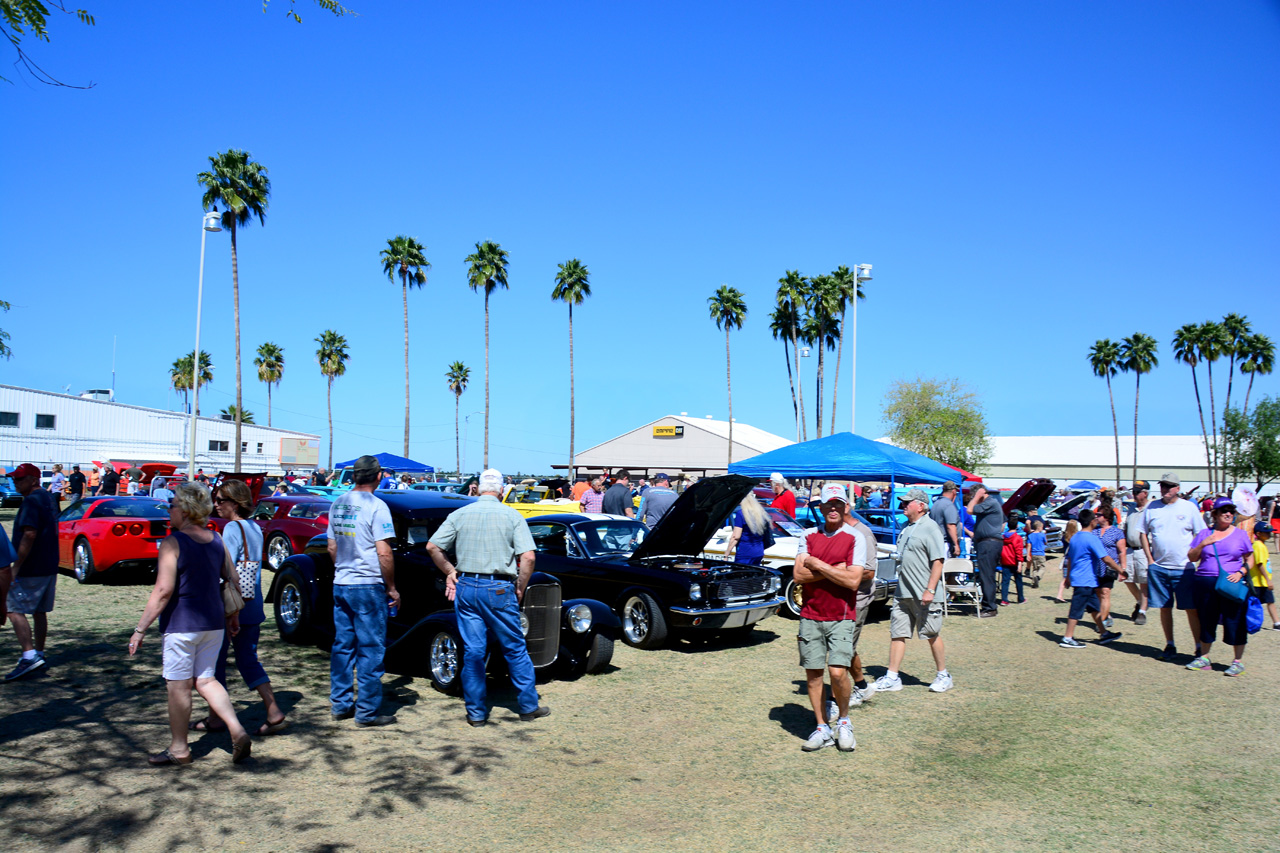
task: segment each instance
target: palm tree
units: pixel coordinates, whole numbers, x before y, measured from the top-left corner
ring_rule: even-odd
[[[552,296],[553,301],[562,301],[568,305],[569,315],[570,424],[569,457],[569,478],[572,482],[575,478],[575,406],[574,383],[574,363],[572,309],[575,304],[581,304],[591,293],[589,281],[589,269],[577,258],[558,265],[559,271],[556,275]]]
[[[1116,490],[1120,489],[1120,469],[1118,435],[1118,423],[1116,415],[1111,379],[1118,371],[1120,360],[1120,347],[1114,342],[1107,339],[1100,339],[1089,350],[1089,361],[1094,375],[1106,379],[1113,420],[1113,429],[1115,440],[1116,463],[1115,472]]]
[[[1140,332],[1121,340],[1120,351],[1120,370],[1135,373],[1135,404],[1133,477],[1136,481],[1138,432],[1138,412],[1141,375],[1151,372],[1158,365],[1157,342],[1153,337]]]
[[[254,424],[254,417],[252,412],[247,410],[240,412],[236,409],[235,405],[231,404],[221,410],[220,415],[223,420],[235,420],[238,413],[242,423],[249,424]]]
[[[1175,360],[1188,365],[1192,371],[1193,384],[1202,431],[1202,436],[1206,454],[1206,471],[1212,480],[1212,461],[1207,428],[1204,416],[1202,402],[1198,387],[1196,368],[1200,360],[1199,342],[1201,334],[1201,326],[1188,322],[1174,332],[1173,345]]]
[[[839,311],[839,339],[835,375],[833,383],[831,423],[831,433],[836,432],[836,407],[838,396],[840,367],[842,362],[843,342],[843,332],[846,328],[845,317],[848,306],[855,299],[865,299],[861,285],[855,272],[842,264],[831,275],[837,296]]]
[[[799,335],[807,309],[806,300],[809,289],[809,280],[798,271],[788,270],[778,281],[779,286],[776,295],[777,306],[785,312],[792,322],[790,331],[791,347],[795,365],[796,384],[793,395],[793,403],[797,412],[797,441],[807,440],[807,420],[804,413],[803,390],[799,378]]]
[[[188,395],[193,389],[192,383],[194,354],[194,352],[182,356],[173,363],[170,369],[170,383],[175,390],[183,393],[184,399],[184,408],[190,411]],[[202,350],[200,354],[200,365],[199,386],[202,388],[213,381],[213,367],[209,353]],[[199,417],[198,407],[195,413]]]
[[[235,404],[237,411],[243,410],[240,331],[237,231],[239,227],[247,226],[252,216],[256,216],[261,225],[265,225],[265,213],[269,205],[270,183],[266,168],[251,159],[249,152],[231,149],[209,158],[210,170],[197,174],[197,181],[206,188],[201,201],[205,210],[216,210],[216,205],[221,204],[226,208],[221,215],[221,224],[230,231],[231,260],[232,266],[235,339],[236,390]],[[241,419],[237,417],[235,432],[235,472],[241,471]]]
[[[268,414],[268,426],[272,426],[272,385],[278,385],[282,378],[285,362],[282,347],[270,342],[265,342],[257,348],[254,364],[257,368],[259,380],[267,385],[269,405]]]
[[[1223,324],[1208,321],[1200,325],[1199,354],[1201,360],[1205,362],[1208,376],[1210,403],[1210,416],[1209,420],[1212,440],[1211,489],[1217,489],[1220,485],[1218,478],[1217,414],[1212,376],[1212,365],[1226,353],[1230,344],[1229,338]]]
[[[1275,365],[1275,345],[1268,336],[1261,334],[1254,334],[1249,337],[1247,348],[1247,357],[1240,367],[1241,373],[1249,373],[1249,383],[1247,387],[1243,414],[1247,417],[1250,396],[1254,378],[1258,375],[1271,375]]]
[[[464,259],[468,266],[468,286],[474,291],[483,288],[485,300],[485,420],[483,462],[484,470],[489,468],[490,401],[489,314],[489,299],[492,292],[499,287],[508,289],[508,275],[509,255],[494,241],[485,241],[476,243],[476,251]]]
[[[381,251],[382,271],[393,284],[397,271],[401,279],[404,323],[405,397],[405,415],[403,455],[409,458],[410,430],[409,334],[407,292],[410,286],[423,287],[427,280],[425,271],[431,268],[424,255],[425,247],[413,238],[402,235],[387,240],[387,247]]]
[[[1228,340],[1223,354],[1229,356],[1230,361],[1228,377],[1228,388],[1224,403],[1223,414],[1230,406],[1230,401],[1237,358],[1244,360],[1247,356],[1247,344],[1252,335],[1252,326],[1246,318],[1236,313],[1229,313],[1223,319],[1221,325]]]
[[[727,285],[722,285],[708,301],[711,319],[726,332],[726,372],[728,396],[729,423],[728,434],[728,464],[732,464],[733,425],[732,406],[730,344],[729,331],[743,326],[748,310],[741,292]]]
[[[839,309],[838,291],[831,275],[813,276],[808,302],[809,315],[805,323],[805,335],[809,342],[818,349],[818,362],[816,382],[816,438],[821,438],[823,433],[823,417],[822,413],[825,369],[825,351],[836,348],[836,338],[839,333],[839,320],[837,316]]]
[[[332,471],[333,461],[333,430],[331,396],[332,386],[335,379],[345,374],[346,364],[349,359],[347,348],[348,344],[345,337],[332,330],[326,330],[314,339],[319,345],[316,354],[321,373],[327,378],[327,399],[329,434],[328,467]]]
[[[455,361],[449,365],[446,377],[449,390],[455,395],[455,438],[456,470],[461,475],[460,452],[460,433],[459,429],[460,407],[460,396],[464,392],[469,381],[470,368],[460,361]]]
[[[784,344],[784,351],[791,393],[793,400],[793,411],[797,426],[797,441],[800,437],[799,430],[799,420],[800,416],[796,393],[796,385],[794,376],[792,372],[792,362],[790,350],[790,343],[798,323],[794,313],[794,306],[788,302],[784,305],[779,305],[770,315],[770,331],[775,340],[782,340]]]

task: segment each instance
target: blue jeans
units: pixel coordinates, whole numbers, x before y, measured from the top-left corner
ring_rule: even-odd
[[[1009,566],[1001,566],[1001,601],[1009,601],[1009,589],[1011,576],[1013,577],[1016,587],[1018,602],[1024,601],[1023,576],[1021,571]]]
[[[259,660],[257,654],[261,624],[241,625],[239,632],[233,637],[229,630],[224,632],[224,637],[215,670],[215,677],[224,688],[228,685],[226,677],[228,656],[231,648],[235,649],[236,667],[247,688],[255,689],[262,684],[269,682],[269,678]]]
[[[333,585],[335,636],[331,653],[331,705],[333,714],[344,714],[354,706],[356,721],[367,722],[376,718],[381,704],[387,617],[387,598],[384,584]],[[358,696],[353,700],[353,667],[359,684]]]
[[[490,630],[502,649],[517,694],[519,713],[532,713],[538,709],[539,698],[536,687],[534,670],[520,626],[520,613],[513,582],[509,580],[491,580],[472,577],[459,577],[456,588],[455,609],[464,650],[461,678],[467,715],[472,720],[486,719],[488,714],[485,660]]]

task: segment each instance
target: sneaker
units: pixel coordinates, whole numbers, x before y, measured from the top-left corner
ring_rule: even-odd
[[[1085,644],[1071,637],[1065,637],[1060,641],[1059,646],[1065,648],[1075,649],[1086,648]]]
[[[1114,621],[1113,617],[1108,616],[1104,621],[1103,619],[1103,626],[1109,631],[1113,627]]]
[[[865,701],[870,698],[869,691],[865,691],[860,689],[853,685],[851,688],[849,704],[850,708],[861,705]]]
[[[1224,673],[1227,676],[1237,676],[1244,672],[1245,666],[1241,660],[1234,660]]]
[[[15,669],[5,676],[4,681],[8,682],[20,679],[32,673],[45,665],[45,660],[39,656],[29,659],[20,659]]]
[[[1196,656],[1191,662],[1186,665],[1185,669],[1197,671],[1211,669],[1211,662],[1206,658],[1202,656]]]
[[[810,736],[801,747],[805,752],[817,751],[826,747],[834,746],[836,742],[832,737],[829,726],[824,725],[818,727]]]
[[[902,690],[903,687],[900,676],[896,676],[891,679],[887,674],[878,678],[874,683],[874,688],[876,693],[889,692],[896,692]]]
[[[1158,657],[1158,660],[1163,661],[1172,661],[1177,654],[1176,646],[1168,643]]]
[[[929,687],[930,692],[941,693],[945,692],[953,687],[953,682],[952,677],[948,674],[939,673]]]
[[[836,743],[838,750],[846,752],[853,752],[856,748],[856,740],[851,723],[847,718],[838,722],[836,730]]]
[[[998,602],[1000,607],[1001,606],[1007,606],[1011,603],[1007,600],[1002,600]]]
[[[1280,622],[1275,622],[1273,625],[1273,630],[1280,630]]]
[[[826,717],[828,721],[834,721],[838,719],[839,715],[839,710],[837,704],[832,700],[828,700],[826,711]]]
[[[1100,644],[1108,644],[1118,639],[1122,636],[1121,632],[1108,631],[1099,637],[1096,642]]]
[[[1135,610],[1133,615],[1132,620],[1135,625],[1142,625],[1146,624],[1147,620],[1146,612],[1142,610]]]

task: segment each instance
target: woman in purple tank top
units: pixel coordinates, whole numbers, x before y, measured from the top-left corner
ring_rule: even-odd
[[[232,761],[239,764],[249,756],[251,741],[235,713],[226,690],[215,678],[215,668],[225,629],[238,632],[238,617],[224,617],[220,583],[223,578],[234,581],[234,569],[218,535],[205,527],[213,505],[207,488],[197,483],[181,483],[170,500],[170,536],[160,544],[156,584],[129,644],[129,655],[135,655],[150,624],[158,618],[163,639],[163,673],[167,683],[171,743],[169,748],[149,757],[148,762],[154,766],[190,764],[192,759],[187,741],[193,687],[226,724],[233,741]]]

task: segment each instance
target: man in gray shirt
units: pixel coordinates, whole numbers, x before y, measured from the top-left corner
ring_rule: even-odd
[[[998,613],[996,594],[996,575],[1003,539],[1005,520],[1002,505],[998,497],[988,491],[985,486],[979,484],[974,487],[967,509],[975,518],[973,537],[982,596],[980,616],[984,618],[995,617]]]
[[[640,520],[647,526],[652,529],[669,510],[678,498],[677,494],[671,489],[668,475],[664,473],[657,473],[654,479],[654,484],[643,492],[638,512]]]
[[[629,484],[629,472],[625,469],[617,472],[614,483],[605,493],[602,504],[602,511],[607,514],[624,515],[629,518],[635,518],[635,508],[633,504]]]
[[[1165,473],[1159,484],[1162,499],[1149,503],[1143,513],[1139,530],[1142,549],[1147,560],[1148,606],[1158,610],[1166,644],[1160,660],[1171,660],[1176,654],[1173,635],[1172,607],[1186,611],[1193,639],[1200,637],[1200,621],[1192,599],[1191,586],[1195,570],[1186,557],[1194,535],[1206,527],[1203,517],[1196,505],[1180,496],[1180,478],[1175,473]]]
[[[952,481],[946,481],[943,486],[939,499],[934,501],[929,510],[929,518],[943,531],[948,551],[948,556],[958,556],[960,551],[959,544],[959,511],[955,501],[958,491],[958,485]]]

